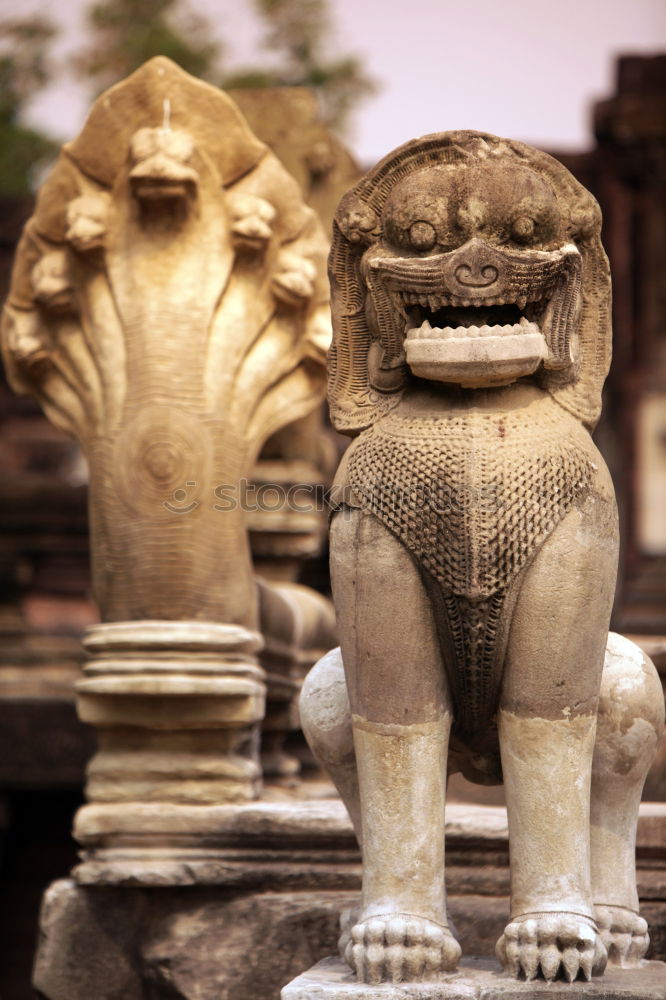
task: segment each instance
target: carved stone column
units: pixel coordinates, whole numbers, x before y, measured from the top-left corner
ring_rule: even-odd
[[[36,396],[52,421],[79,439],[90,467],[90,520],[94,589],[103,624],[92,628],[84,642],[90,658],[78,690],[80,716],[99,730],[99,749],[88,770],[88,805],[77,815],[76,834],[93,854],[148,842],[140,811],[144,804],[182,807],[161,823],[160,851],[204,829],[210,804],[253,799],[260,791],[259,724],[264,714],[265,682],[256,655],[262,644],[242,490],[266,438],[315,409],[324,394],[324,353],[330,333],[323,263],[327,245],[313,212],[305,206],[296,182],[252,133],[231,99],[159,57],[98,98],[79,137],[65,147],[43,187],[20,244],[3,322],[3,344],[8,375],[15,390]],[[123,835],[115,833],[118,812],[124,816]]]

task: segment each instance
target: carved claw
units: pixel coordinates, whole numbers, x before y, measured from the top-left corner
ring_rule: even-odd
[[[273,291],[277,298],[289,305],[299,306],[312,297],[314,290],[314,280],[316,276],[316,268],[314,263],[306,257],[290,252],[284,252],[279,255],[277,267],[273,282]]]
[[[232,234],[236,247],[257,251],[262,249],[270,239],[273,233],[272,224],[276,214],[274,207],[264,199],[250,194],[236,193],[229,196],[228,201]]]
[[[520,963],[525,974],[525,978],[529,981],[535,979],[539,968],[539,950],[536,943],[530,942],[522,945],[520,952]]]
[[[515,978],[519,978],[521,971],[521,951],[517,939],[509,936],[505,933],[498,942],[496,948],[496,954],[498,959],[508,973]]]
[[[607,957],[604,944],[592,921],[575,914],[567,913],[541,913],[514,919],[507,927],[496,948],[497,957],[507,972],[516,978],[535,979],[539,974],[548,982],[560,976],[570,982],[580,977],[590,981],[592,974],[600,974],[605,966]]]
[[[406,914],[389,914],[370,918],[354,925],[351,930],[344,957],[355,973],[359,981],[371,984],[432,981],[455,969],[461,954],[460,948],[448,928],[422,918]]]
[[[560,963],[564,956],[554,944],[543,947],[539,953],[534,945],[535,957],[535,970],[540,965],[545,981],[552,981],[559,971]],[[572,976],[577,974],[577,965],[575,969],[571,968]],[[569,953],[572,949],[566,949]]]
[[[595,905],[595,914],[599,927],[601,938],[607,951],[609,964],[627,968],[638,967],[647,950],[650,942],[647,923],[639,914],[628,908],[612,905]]]
[[[580,963],[580,955],[577,949],[572,947],[566,947],[561,954],[561,960],[563,975],[567,982],[573,982],[578,974]],[[558,963],[560,957],[558,952]]]

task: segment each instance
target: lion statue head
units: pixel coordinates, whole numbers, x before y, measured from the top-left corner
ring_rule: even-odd
[[[591,429],[599,416],[601,389],[610,364],[610,285],[607,262],[600,240],[601,215],[596,201],[557,160],[522,143],[474,131],[456,131],[430,135],[405,144],[385,158],[343,198],[336,213],[329,267],[333,299],[334,339],[329,359],[329,397],[334,424],[339,431],[353,436],[395,405],[409,380],[417,377],[451,383],[470,389],[506,384],[524,377],[534,380]]]

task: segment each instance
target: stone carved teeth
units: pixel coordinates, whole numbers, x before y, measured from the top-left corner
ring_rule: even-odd
[[[399,293],[406,304],[419,305],[432,311],[449,306],[470,308],[468,307],[480,308],[488,306],[517,305],[522,311],[528,302],[540,300],[544,295],[527,294],[508,299],[501,296],[466,298],[462,298],[452,295],[429,293],[425,293],[403,290]]]
[[[406,333],[412,338],[435,339],[458,339],[518,336],[529,333],[539,333],[539,327],[522,316],[520,322],[515,324],[471,326],[467,327],[463,326],[453,327],[448,326],[440,328],[432,326],[429,320],[424,320],[420,327],[407,329]]]

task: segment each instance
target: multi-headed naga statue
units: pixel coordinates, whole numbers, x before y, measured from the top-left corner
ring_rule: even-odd
[[[97,99],[80,135],[64,147],[42,188],[19,245],[0,335],[8,378],[16,390],[36,396],[55,425],[78,438],[88,461],[93,588],[103,621],[85,639],[92,658],[78,689],[81,716],[101,729],[100,750],[87,771],[91,808],[78,815],[77,836],[106,852],[110,826],[100,840],[97,806],[125,845],[132,824],[133,846],[142,857],[151,836],[164,848],[164,831],[156,833],[141,805],[155,801],[187,809],[192,837],[203,836],[205,808],[258,796],[261,777],[255,736],[264,713],[265,679],[254,654],[276,596],[263,586],[260,601],[251,557],[243,489],[266,442],[289,441],[292,454],[325,390],[325,353],[330,325],[324,263],[327,243],[295,180],[254,134],[229,96],[190,76],[165,57],[156,57]],[[168,806],[162,814],[171,824],[171,843],[182,847],[182,819]]]
[[[427,980],[455,968],[461,951],[447,924],[444,881],[444,810],[447,768],[479,783],[505,783],[508,808],[511,868],[511,918],[496,949],[503,966],[515,976],[574,979],[602,972],[607,961],[637,964],[649,944],[646,923],[639,915],[633,855],[639,798],[663,723],[663,699],[654,667],[634,644],[608,631],[616,574],[618,531],[613,489],[605,464],[591,439],[610,358],[610,285],[596,202],[557,161],[527,146],[481,133],[463,131],[428,136],[397,149],[364,177],[339,205],[330,260],[334,325],[329,392],[334,426],[354,438],[338,472],[331,532],[332,578],[342,644],[310,673],[302,699],[304,726],[314,749],[333,775],[350,810],[363,851],[363,891],[360,911],[342,940],[343,953],[361,981]]]

